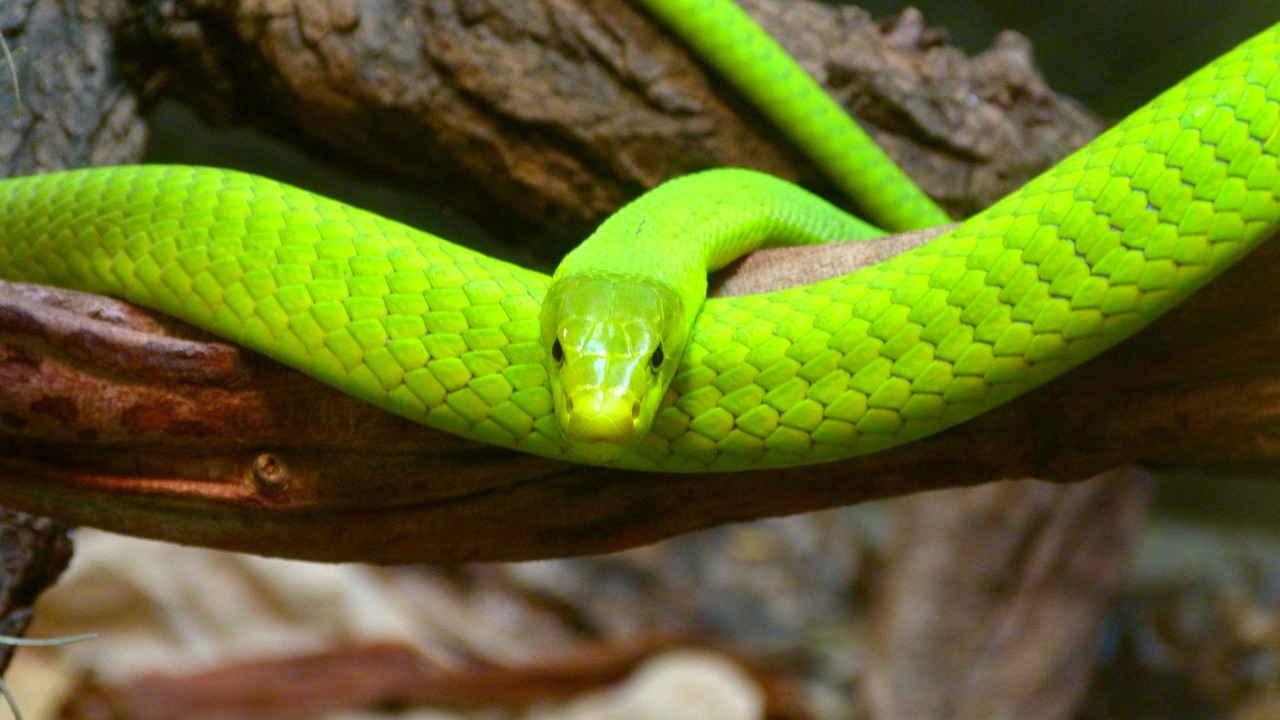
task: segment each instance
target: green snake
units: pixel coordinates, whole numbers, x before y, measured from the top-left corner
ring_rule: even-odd
[[[735,470],[835,460],[908,442],[974,417],[1077,365],[1136,332],[1276,232],[1280,224],[1280,28],[1278,24],[1198,71],[1020,190],[919,248],[845,276],[785,291],[698,303],[707,268],[764,243],[821,242],[875,231],[790,185],[744,170],[709,171],[662,186],[614,216],[558,274],[587,267],[583,297],[549,290],[548,276],[482,255],[371,213],[260,177],[206,167],[142,166],[80,170],[0,181],[0,277],[110,294],[165,312],[308,373],[354,396],[431,427],[530,453],[637,469],[673,471]],[[872,221],[888,227],[938,224],[945,218],[882,158],[824,113],[808,128],[809,111],[767,107],[826,163],[842,167]],[[701,52],[726,55],[737,82],[760,86],[764,103],[801,102],[775,93],[799,71],[727,2],[649,0],[645,3],[698,39]],[[557,308],[603,308],[607,326],[573,351],[640,358],[658,391],[643,389],[618,410],[606,391],[583,395],[563,386],[569,361],[558,321],[542,317],[544,298],[551,318]],[[630,430],[610,431],[593,419],[561,432],[564,397],[595,398],[607,412],[648,417]],[[642,290],[591,280],[596,270],[641,280]],[[600,238],[641,239],[647,254],[611,245]],[[638,324],[656,342],[635,340],[626,329]],[[662,279],[679,265],[674,287]],[[706,243],[687,242],[688,227]]]

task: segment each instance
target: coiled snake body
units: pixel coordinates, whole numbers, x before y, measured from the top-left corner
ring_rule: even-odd
[[[833,460],[910,441],[975,416],[1065,371],[1130,335],[1240,258],[1280,228],[1280,28],[1277,24],[1191,76],[1020,190],[920,248],[843,277],[776,293],[707,301],[693,317],[683,352],[657,360],[670,371],[671,387],[652,404],[652,426],[594,460],[631,468],[687,471],[740,469]],[[439,429],[549,457],[566,456],[548,372],[554,350],[541,339],[540,314],[548,277],[490,258],[368,212],[266,179],[226,170],[172,166],[139,166],[75,171],[0,181],[0,276],[116,295],[175,316],[267,355],[383,408]],[[909,198],[869,212],[874,222],[888,225],[937,224],[943,216]],[[720,207],[748,245],[776,220],[741,223],[731,200]],[[669,266],[677,249],[654,237],[651,264]],[[757,192],[756,176],[732,170],[746,192]],[[781,200],[775,215],[793,219],[796,205]],[[810,240],[853,232],[839,223]],[[703,195],[671,193],[687,206]]]

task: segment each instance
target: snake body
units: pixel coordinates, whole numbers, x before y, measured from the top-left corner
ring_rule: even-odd
[[[1071,368],[1130,335],[1243,256],[1280,227],[1280,31],[1278,24],[1192,75],[1020,190],[920,248],[843,277],[776,293],[706,301],[672,370],[673,380],[648,433],[607,462],[629,468],[682,471],[727,470],[817,462],[873,451],[927,435],[979,414]],[[263,178],[225,170],[170,166],[87,169],[0,182],[0,276],[115,295],[162,311],[279,360],[358,397],[416,421],[483,441],[555,458],[568,453],[556,423],[538,317],[550,279],[356,208]]]

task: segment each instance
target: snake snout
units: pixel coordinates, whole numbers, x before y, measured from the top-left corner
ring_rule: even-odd
[[[612,394],[597,388],[568,396],[565,400],[565,430],[567,435],[579,441],[592,442],[627,442],[636,435],[636,422],[642,408],[639,399],[623,394]]]

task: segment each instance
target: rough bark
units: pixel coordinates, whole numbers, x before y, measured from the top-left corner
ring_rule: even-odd
[[[141,156],[146,135],[137,97],[119,74],[113,32],[123,19],[114,3],[68,3],[57,0],[7,0],[0,4],[0,27],[11,50],[17,86],[12,85],[7,61],[0,66],[0,176],[21,175],[61,168],[134,162]]]

